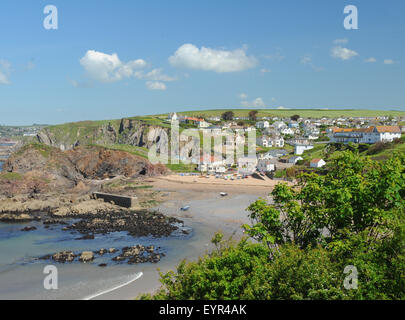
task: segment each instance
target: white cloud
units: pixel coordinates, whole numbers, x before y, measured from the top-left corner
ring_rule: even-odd
[[[282,110],[286,110],[289,109],[283,106],[279,106],[277,109]]]
[[[164,71],[160,68],[158,69],[154,69],[151,71],[147,73],[145,73],[142,71],[136,71],[134,74],[134,76],[140,79],[146,79],[152,81],[164,81],[166,82],[175,81],[178,79],[177,78],[169,76],[161,72]]]
[[[348,60],[356,56],[358,56],[358,53],[355,51],[351,50],[347,48],[344,48],[340,46],[335,46],[337,47],[333,47],[331,51],[331,55],[334,59],[335,58],[343,60]]]
[[[348,39],[346,38],[342,38],[344,39],[338,39],[334,40],[334,42],[332,43],[337,44],[346,44],[348,43]]]
[[[274,61],[279,62],[285,59],[285,57],[281,52],[281,48],[277,48],[276,51],[276,53],[272,54],[264,55],[264,58]]]
[[[395,64],[396,62],[394,60],[390,59],[385,59],[384,62],[384,64],[389,65]]]
[[[259,97],[254,100],[250,102],[251,101],[242,101],[241,104],[242,106],[247,107],[265,107],[265,104],[262,98]]]
[[[262,73],[269,73],[272,71],[269,69],[263,68],[259,71]]]
[[[253,102],[253,105],[256,107],[265,107],[265,104],[262,98],[258,97],[260,98],[256,98]]]
[[[242,99],[247,99],[248,95],[245,93],[241,93],[240,95],[239,93],[239,98]]]
[[[166,90],[166,86],[163,82],[155,81],[147,81],[146,84],[147,88],[151,90],[162,90],[162,91]]]
[[[220,73],[241,71],[255,67],[257,64],[257,59],[252,56],[247,56],[245,47],[231,51],[213,49],[204,47],[198,48],[192,44],[185,44],[178,48],[174,55],[169,58],[169,62],[174,66],[207,71],[214,71]]]
[[[306,56],[302,57],[300,62],[302,63],[300,64],[310,64],[312,63],[312,59],[310,55],[304,55]]]
[[[372,57],[369,58],[364,61],[367,63],[375,63],[377,61],[376,58]]]
[[[0,60],[0,85],[9,85],[10,83],[9,77],[11,70],[11,65],[7,60],[1,59]]]
[[[111,55],[93,50],[88,50],[84,57],[80,59],[80,63],[85,70],[88,76],[93,79],[102,82],[113,82],[117,81],[133,76],[135,69],[142,68],[146,66],[146,62],[142,59],[134,60],[125,63],[121,61],[116,53],[111,54]]]
[[[324,68],[320,67],[317,66],[313,63],[311,55],[307,54],[308,55],[303,56],[300,61],[301,64],[310,66],[313,70],[318,71],[322,71],[323,69]]]

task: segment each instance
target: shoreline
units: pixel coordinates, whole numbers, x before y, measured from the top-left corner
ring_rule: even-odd
[[[174,237],[160,238],[155,240],[164,244],[169,253],[157,264],[136,264],[132,266],[117,265],[108,267],[102,281],[98,281],[96,275],[102,272],[98,266],[89,264],[60,265],[61,272],[70,280],[68,287],[60,292],[52,294],[43,292],[37,287],[25,287],[32,291],[39,291],[38,299],[82,299],[86,297],[96,295],[93,300],[127,300],[134,299],[141,294],[153,293],[160,288],[158,267],[163,274],[170,270],[174,271],[181,260],[194,261],[212,249],[211,239],[215,232],[222,231],[226,238],[231,237],[238,239],[243,236],[241,225],[249,222],[247,208],[249,204],[259,198],[268,196],[274,186],[248,183],[245,179],[242,184],[231,184],[238,181],[230,181],[226,183],[207,183],[212,179],[200,178],[206,183],[198,183],[176,179],[185,177],[175,176],[146,178],[142,183],[153,186],[150,190],[159,194],[160,204],[150,208],[158,211],[169,218],[175,218],[184,221],[184,226],[192,228],[192,236],[187,239],[181,239]],[[5,288],[18,288],[24,285],[17,276],[22,272],[37,274],[42,265],[36,264],[31,268],[25,269],[19,265],[10,275],[11,279],[4,281]],[[123,287],[119,285],[128,280],[128,275],[143,272],[143,276]],[[96,235],[96,242],[83,243],[86,250],[101,240]],[[76,283],[88,282],[85,288],[76,290]],[[138,243],[137,238],[127,238],[128,245]],[[190,209],[186,212],[179,209],[185,205],[190,205]],[[226,191],[229,195],[225,197],[221,197],[220,193]],[[17,291],[17,296],[25,297],[26,293],[22,291],[20,295]],[[56,242],[53,246],[69,246],[69,244],[60,245]],[[25,233],[28,238],[36,234]],[[74,280],[77,275],[81,280]],[[3,291],[3,296],[8,297]],[[32,279],[27,277],[30,283]],[[102,296],[97,294],[103,292]],[[115,288],[111,292],[110,288]]]

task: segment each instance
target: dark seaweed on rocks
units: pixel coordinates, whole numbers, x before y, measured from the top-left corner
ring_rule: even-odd
[[[80,220],[63,229],[66,230],[75,230],[84,235],[95,234],[107,234],[113,232],[121,232],[126,231],[130,235],[134,237],[150,236],[159,237],[169,236],[181,226],[184,225],[182,221],[173,217],[168,217],[158,212],[153,212],[145,210],[132,212],[121,212],[97,214],[96,216],[90,214],[90,215],[81,216]]]

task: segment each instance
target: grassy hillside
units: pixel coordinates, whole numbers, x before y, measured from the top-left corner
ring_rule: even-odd
[[[331,118],[342,117],[366,117],[389,116],[398,116],[405,117],[405,111],[394,111],[372,110],[356,110],[348,109],[344,110],[332,109],[328,110],[314,109],[255,109],[259,111],[258,117],[274,116],[281,117],[289,117],[297,114],[302,117],[311,118],[318,118],[327,117]],[[180,112],[177,114],[191,116],[214,117],[219,117],[226,111],[233,111],[236,117],[247,117],[249,112],[255,108],[251,109],[225,109],[203,110]],[[168,114],[162,114],[158,117],[164,117]]]
[[[55,141],[65,141],[67,137],[69,141],[65,142],[73,143],[78,140],[87,140],[91,141],[91,139],[102,126],[110,123],[117,131],[119,127],[120,120],[101,120],[97,121],[84,121],[68,123],[57,125],[50,126],[46,128],[53,134]]]

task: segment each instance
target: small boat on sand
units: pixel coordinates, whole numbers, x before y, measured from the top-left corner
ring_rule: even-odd
[[[182,211],[186,211],[190,209],[190,206],[188,205],[186,206],[185,206],[179,209]]]
[[[225,192],[221,192],[220,194],[223,198],[224,197],[229,195]]]

